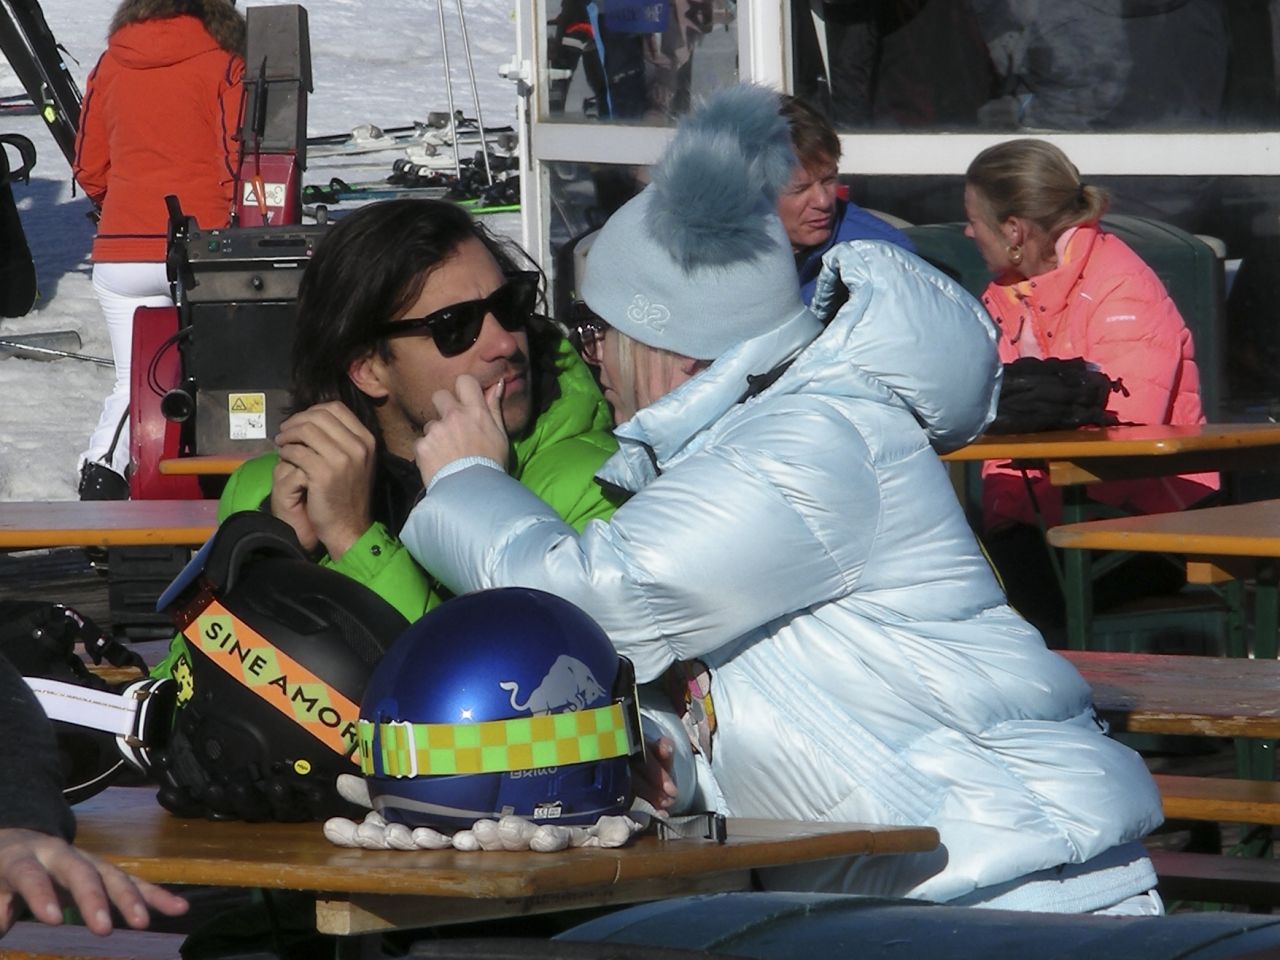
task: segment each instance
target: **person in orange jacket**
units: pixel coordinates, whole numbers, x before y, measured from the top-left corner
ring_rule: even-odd
[[[128,497],[124,474],[128,459],[127,417],[133,316],[136,308],[172,304],[165,266],[167,220],[166,195],[177,195],[184,211],[206,229],[228,224],[239,163],[238,134],[242,112],[245,22],[229,0],[124,0],[111,21],[107,49],[88,78],[77,139],[75,178],[101,213],[93,249],[93,285],[107,322],[115,368],[115,383],[79,464],[81,499],[120,499]]]

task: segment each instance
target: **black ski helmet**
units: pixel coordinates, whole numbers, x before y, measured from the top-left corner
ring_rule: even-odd
[[[360,773],[356,760],[358,708],[366,681],[387,646],[407,628],[407,622],[390,604],[353,579],[309,561],[288,524],[262,513],[248,512],[229,517],[183,576],[165,598],[188,648],[173,670],[179,688],[173,733],[159,764],[161,804],[177,815],[252,820],[303,821],[356,812],[335,790],[338,773]]]

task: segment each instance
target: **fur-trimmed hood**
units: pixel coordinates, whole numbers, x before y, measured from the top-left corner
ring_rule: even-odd
[[[114,15],[109,28],[109,36],[114,36],[121,28],[144,21],[185,16],[192,16],[198,19],[220,48],[231,54],[244,56],[246,25],[244,17],[229,0],[124,0]]]

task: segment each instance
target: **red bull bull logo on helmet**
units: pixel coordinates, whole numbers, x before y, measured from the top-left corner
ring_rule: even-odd
[[[584,709],[607,696],[607,692],[596,679],[588,666],[576,658],[566,655],[562,655],[557,658],[548,672],[523,703],[519,702],[520,691],[518,681],[499,681],[499,687],[509,693],[512,708],[521,712],[526,711],[535,715],[548,714],[554,711],[575,711]]]

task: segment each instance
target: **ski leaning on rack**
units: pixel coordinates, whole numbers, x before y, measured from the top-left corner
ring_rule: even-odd
[[[0,0],[0,48],[70,164],[74,163],[75,143],[82,95],[66,66],[64,51],[53,36],[37,0]]]

